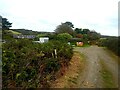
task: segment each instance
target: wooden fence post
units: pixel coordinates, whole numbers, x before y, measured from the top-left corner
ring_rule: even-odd
[[[57,58],[57,52],[55,48],[54,52],[55,50],[55,58]]]

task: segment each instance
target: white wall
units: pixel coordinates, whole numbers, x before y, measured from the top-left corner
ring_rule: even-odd
[[[39,38],[39,41],[42,43],[50,41],[49,40],[49,38],[47,37],[43,37]]]

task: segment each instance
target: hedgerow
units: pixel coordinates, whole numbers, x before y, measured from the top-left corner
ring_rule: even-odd
[[[97,45],[107,47],[108,49],[112,51],[119,56],[120,56],[120,51],[119,53],[120,49],[120,37],[109,37],[109,38],[101,40],[99,40],[99,44]]]
[[[73,53],[72,51],[72,47],[67,44],[68,43],[63,43],[59,41],[49,41],[51,42],[41,44],[37,43],[33,43],[32,41],[24,39],[19,40],[19,39],[17,40],[12,40],[3,44],[3,48],[2,67],[2,72],[3,84],[3,88],[17,87],[28,88],[47,87],[49,87],[50,83],[50,81],[55,79],[55,73],[61,68],[63,64],[66,65],[68,65]],[[56,51],[58,53],[55,53],[55,49]]]

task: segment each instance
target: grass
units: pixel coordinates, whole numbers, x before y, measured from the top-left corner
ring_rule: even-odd
[[[70,84],[78,85],[78,79],[81,73],[84,69],[84,65],[81,66],[83,67],[77,67],[80,69],[75,73],[79,74],[74,76],[75,77],[69,77],[68,80],[69,84],[72,83]],[[74,51],[74,53],[78,53],[78,54],[80,58],[80,62],[84,63],[85,65],[86,61],[85,57],[86,59],[85,55],[77,51]]]
[[[85,64],[86,56],[84,54],[77,51],[74,51],[74,53],[79,53],[79,57],[81,58],[80,61],[84,61]]]
[[[69,76],[67,80],[68,81],[67,85],[69,86],[67,87],[78,87],[78,80],[80,75],[84,68],[85,58],[84,54],[81,53],[77,51],[75,51],[73,52],[78,54],[77,57],[79,57],[79,62],[81,62],[80,68],[79,66],[78,69],[75,73],[77,74],[73,76]]]
[[[113,58],[116,58],[113,60],[116,60],[117,64],[120,57],[115,54],[115,53],[108,49],[109,48],[104,47],[104,49],[109,55],[110,56]]]
[[[78,54],[80,58],[80,62],[86,63],[85,62],[85,58],[84,54],[81,53],[77,51],[75,51],[73,52]],[[68,82],[70,82],[74,84],[77,84],[77,80],[79,76],[73,76],[75,77],[69,77]],[[77,73],[78,73],[78,75],[81,73],[81,67]]]
[[[84,55],[79,53],[78,51],[74,51],[74,54],[70,62],[70,66],[69,67],[65,73],[64,76],[59,78],[56,84],[55,82],[53,86],[55,87],[53,88],[63,88],[63,90],[67,88],[74,88],[79,86],[78,83],[80,74],[83,70],[85,65]]]
[[[9,30],[11,33],[16,34],[22,34],[20,33],[15,31]]]
[[[83,47],[90,47],[92,45],[86,44],[84,44]]]
[[[115,86],[113,79],[112,73],[106,69],[106,67],[102,60],[100,62],[102,67],[101,74],[103,82],[103,86],[106,88],[114,88]]]

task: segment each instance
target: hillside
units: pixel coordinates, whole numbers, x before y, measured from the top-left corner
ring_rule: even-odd
[[[113,38],[118,36],[111,36],[105,35],[101,35],[101,38],[106,38],[113,37]]]
[[[29,35],[36,35],[38,33],[35,31],[23,29],[12,29],[12,31],[18,32],[22,34]]]
[[[13,31],[18,32],[22,34],[28,35],[32,35],[43,34],[50,34],[54,32],[44,32],[34,31],[26,29],[10,29]]]
[[[10,30],[8,31],[11,32],[13,34],[21,34],[21,33],[16,31]]]
[[[13,38],[13,35],[17,35],[22,33],[16,31],[10,30],[3,30],[2,33],[2,39],[4,40],[8,40]]]

